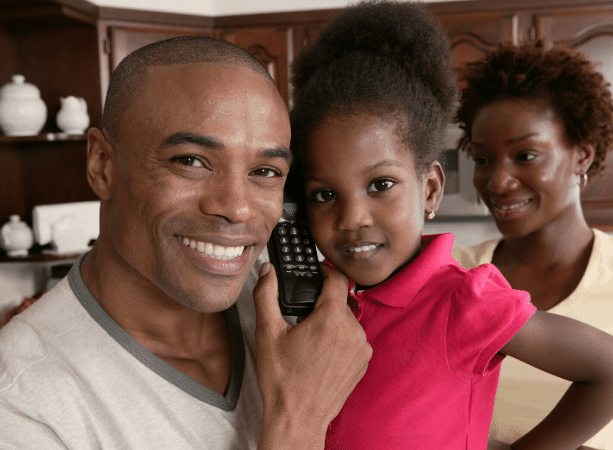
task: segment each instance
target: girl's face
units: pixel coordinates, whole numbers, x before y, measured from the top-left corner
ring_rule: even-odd
[[[424,221],[424,212],[436,209],[440,200],[444,178],[439,164],[435,161],[421,178],[417,175],[412,155],[396,132],[396,123],[389,123],[367,114],[328,118],[307,137],[304,155],[305,185],[311,231],[316,244],[327,259],[347,276],[361,286],[374,286],[386,280],[415,258],[420,251],[420,239]]]
[[[471,154],[475,162],[474,185],[491,212],[501,233],[508,237],[520,237],[541,229],[551,223],[565,224],[565,219],[580,212],[580,175],[586,171],[594,157],[585,148],[570,145],[567,141],[563,126],[550,109],[537,102],[517,100],[503,100],[485,106],[476,115],[472,128]]]

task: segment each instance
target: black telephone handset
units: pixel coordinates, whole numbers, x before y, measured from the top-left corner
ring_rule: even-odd
[[[318,259],[316,248],[307,225],[306,215],[301,213],[297,203],[292,202],[291,198],[285,193],[284,198],[282,217],[273,230],[268,245],[269,260],[275,267],[279,290],[279,303],[282,314],[288,316],[306,316],[312,311],[323,284],[323,278]]]

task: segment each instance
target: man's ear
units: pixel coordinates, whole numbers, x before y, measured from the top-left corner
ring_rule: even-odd
[[[436,159],[429,164],[426,175],[426,180],[424,185],[425,211],[426,215],[432,212],[436,212],[443,196],[445,177],[441,164]]]
[[[108,200],[112,195],[116,163],[115,156],[115,150],[114,148],[101,130],[92,127],[88,132],[87,137],[87,178],[91,187],[101,200]]]
[[[595,147],[591,144],[583,144],[578,146],[576,151],[576,164],[577,162],[576,173],[578,175],[582,175],[588,171],[594,160],[595,156]]]

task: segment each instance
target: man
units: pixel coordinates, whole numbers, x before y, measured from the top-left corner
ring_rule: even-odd
[[[244,449],[323,448],[325,430],[365,371],[371,352],[361,328],[346,305],[347,282],[337,273],[327,269],[324,289],[314,312],[294,328],[286,324],[278,309],[276,279],[269,263],[262,265],[257,288],[253,269],[281,212],[282,190],[291,163],[289,121],[286,107],[266,71],[247,53],[231,44],[201,37],[182,37],[150,45],[131,54],[116,68],[109,86],[101,130],[93,129],[88,132],[88,181],[101,200],[99,237],[91,251],[78,261],[67,278],[29,309],[12,320],[0,333],[0,440],[3,448],[105,448],[177,448]],[[257,343],[257,381],[254,359]]]

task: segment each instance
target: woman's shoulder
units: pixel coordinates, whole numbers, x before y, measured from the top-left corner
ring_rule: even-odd
[[[494,251],[500,241],[500,238],[490,240],[471,246],[457,246],[452,249],[452,255],[464,269],[472,269],[483,264],[491,263]]]

